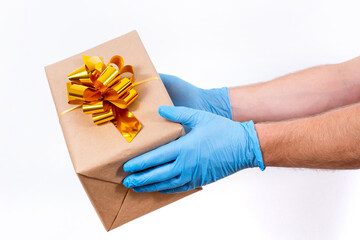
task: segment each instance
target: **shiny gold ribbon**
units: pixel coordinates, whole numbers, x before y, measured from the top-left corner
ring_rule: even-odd
[[[151,80],[158,79],[157,77],[144,80],[140,82],[134,83],[134,68],[130,65],[125,65],[122,56],[116,55],[111,58],[109,63],[105,65],[102,58],[96,56],[90,57],[83,55],[84,65],[67,76],[70,81],[66,85],[67,89],[68,103],[78,105],[61,113],[59,117],[76,109],[81,108],[85,114],[92,114],[92,118],[95,124],[100,124],[112,122],[128,142],[131,142],[140,130],[142,126],[140,122],[135,117],[127,108],[127,107],[138,98],[138,94],[132,87]]]

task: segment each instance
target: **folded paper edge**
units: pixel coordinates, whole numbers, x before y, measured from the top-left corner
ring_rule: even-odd
[[[118,211],[117,212],[117,213],[114,218],[113,221],[108,229],[105,230],[108,232],[113,229],[113,226],[121,210],[122,206],[123,206],[127,196],[130,190],[130,187],[126,192],[126,193],[123,199],[122,198],[122,202],[120,206]]]
[[[121,212],[123,208],[125,203],[128,196],[128,194],[131,190],[130,188],[128,192],[127,193],[125,198],[124,196],[124,201],[123,201],[118,213],[117,212],[116,218],[115,218],[111,228],[108,230],[107,230],[108,232],[121,226],[134,220],[135,220],[140,217],[144,216],[153,212],[166,206],[178,201],[195,193],[202,190],[202,187],[194,189],[185,192],[172,194],[163,194],[166,195],[174,195],[181,194],[184,196],[178,197],[178,198],[158,207],[154,208],[140,216],[134,218],[121,223],[121,224],[114,226],[115,223],[119,216],[119,215],[123,215]]]
[[[86,176],[87,175],[77,174],[85,192],[93,207],[95,211],[99,217],[106,231],[108,232],[116,228],[136,219],[140,217],[135,217],[135,218],[128,221],[122,222],[121,224],[114,226],[122,210],[131,190],[130,188],[126,190],[126,192],[122,199],[120,200],[121,202],[112,220],[110,220],[111,224],[106,224],[106,220],[102,217],[102,214],[98,208],[98,206],[95,200],[89,191],[88,187],[84,184],[80,177],[88,179],[91,179],[103,182],[107,182],[107,181]],[[141,216],[143,216],[157,210],[183,198],[193,194],[203,189],[201,187],[182,193],[185,194],[185,195],[173,201],[167,203],[163,205],[146,212]],[[108,183],[115,184],[112,182],[108,182]]]
[[[107,231],[108,232],[114,229],[127,223],[128,222],[125,222],[119,225],[114,227],[114,225],[122,209],[130,191],[132,190],[129,188],[126,193],[121,204],[117,213],[109,229],[106,229]],[[174,201],[177,201],[192,194],[202,190],[204,188],[201,187],[191,190],[188,191],[188,194]],[[176,136],[175,140],[179,138],[185,134],[185,131],[183,127],[181,126],[180,130],[177,137]],[[145,214],[144,215],[148,214],[156,210],[166,206],[172,203],[173,202],[171,202],[158,208],[154,209],[149,212],[148,212]],[[131,219],[130,221],[132,221]]]
[[[112,198],[116,201],[114,202],[121,202],[118,204],[115,205],[117,205],[116,209],[111,210],[114,214],[113,213],[112,217],[106,219],[104,212],[99,205],[99,199],[95,197],[92,193],[92,191],[89,187],[88,181],[85,181],[86,179],[91,180],[95,180],[104,183],[114,184],[116,183],[108,182],[103,180],[90,177],[81,174],[77,174],[79,180],[87,196],[90,201],[92,206],[99,218],[106,231],[109,231],[114,221],[115,220],[119,210],[120,210],[123,203],[127,194],[128,189],[127,188],[126,192],[121,199],[120,197],[118,201],[116,199],[118,198]],[[93,185],[92,183],[89,185]]]

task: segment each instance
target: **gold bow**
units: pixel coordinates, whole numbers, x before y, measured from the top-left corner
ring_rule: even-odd
[[[99,124],[106,123],[111,121],[129,143],[135,137],[140,130],[142,125],[127,108],[139,95],[132,87],[146,81],[152,80],[158,78],[153,78],[134,84],[134,68],[130,65],[125,65],[122,56],[116,55],[111,58],[109,63],[105,65],[102,58],[96,56],[90,57],[83,55],[84,65],[67,76],[70,81],[66,84],[67,88],[68,104],[77,104],[78,106],[67,110],[61,113],[60,117],[66,113],[81,107],[85,114],[92,114],[92,118],[95,124]]]

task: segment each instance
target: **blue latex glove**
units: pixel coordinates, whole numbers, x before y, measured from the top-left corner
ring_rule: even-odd
[[[125,163],[123,167],[125,172],[137,172],[124,179],[123,183],[127,188],[132,187],[135,192],[142,192],[159,191],[163,193],[174,193],[181,192],[196,188],[216,181],[245,168],[258,167],[264,171],[264,167],[257,134],[252,121],[242,123],[233,121],[223,117],[207,112],[184,107],[162,106],[159,109],[159,114],[168,120],[184,124],[192,128],[191,132],[174,141],[135,158]]]
[[[204,89],[198,88],[191,84],[175,76],[163,74],[159,74],[173,102],[175,106],[183,106],[206,111],[231,119],[232,119],[232,114],[230,102],[228,89],[227,87],[210,89]]]

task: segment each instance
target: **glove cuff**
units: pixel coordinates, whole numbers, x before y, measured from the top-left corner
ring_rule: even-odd
[[[232,112],[229,94],[228,88],[226,87],[222,87],[224,88],[216,88],[207,90],[201,89],[204,91],[204,95],[206,99],[208,106],[209,111],[218,115],[225,117],[229,119],[232,119]]]
[[[256,130],[255,131],[255,126],[253,121],[243,122],[244,127],[247,129],[249,136],[249,140],[251,141],[252,145],[252,150],[254,154],[254,159],[255,157],[253,164],[254,167],[258,167],[263,171],[264,171],[266,167],[264,165],[263,159],[260,147],[260,145]]]

